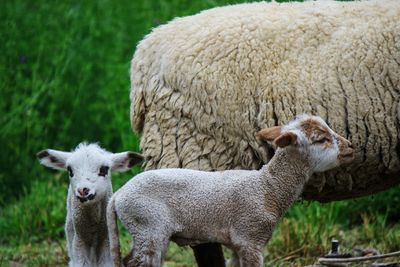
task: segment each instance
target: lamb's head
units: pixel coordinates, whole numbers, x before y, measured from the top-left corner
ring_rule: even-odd
[[[49,149],[44,150],[36,154],[41,164],[54,169],[63,170],[67,170],[70,178],[70,183],[73,193],[81,202],[94,203],[105,197],[107,193],[112,193],[111,176],[111,171],[117,171],[121,172],[126,171],[142,161],[142,156],[134,152],[111,153],[103,149],[96,144],[90,144],[82,143],[77,146],[75,150],[71,152],[67,152]]]
[[[348,140],[334,132],[326,123],[323,119],[317,116],[301,115],[294,120],[283,126],[278,126],[260,130],[257,134],[258,138],[264,141],[272,142],[279,148],[293,149],[298,149],[310,160],[313,172],[320,172],[328,170],[341,164],[351,162],[354,158],[354,150],[351,144]]]

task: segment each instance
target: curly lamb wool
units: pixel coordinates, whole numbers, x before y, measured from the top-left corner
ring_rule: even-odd
[[[300,3],[249,3],[211,9],[189,17],[178,18],[153,30],[138,46],[131,64],[131,120],[134,130],[142,134],[141,146],[147,161],[146,169],[177,167],[206,170],[245,169],[259,169],[272,155],[272,150],[267,152],[252,134],[262,128],[286,123],[296,114],[309,113],[321,116],[340,134],[348,138],[355,146],[360,148],[352,165],[314,176],[303,193],[303,198],[327,201],[357,197],[386,189],[400,182],[400,152],[399,135],[400,125],[400,1],[395,0],[348,2],[323,1]]]

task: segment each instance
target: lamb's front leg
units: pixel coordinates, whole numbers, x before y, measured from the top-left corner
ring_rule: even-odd
[[[70,260],[69,265],[71,267],[78,267],[76,266],[83,267],[91,267],[92,263],[90,259],[90,247],[88,247],[85,243],[80,237],[76,235],[73,237],[72,246],[72,256]]]
[[[73,239],[75,234],[74,232],[72,220],[71,221],[70,216],[67,215],[66,225],[65,226],[65,230],[67,246],[68,246],[67,249],[68,256],[70,260],[73,258]]]
[[[68,256],[70,260],[73,258],[73,240],[75,233],[73,222],[71,202],[72,197],[71,188],[70,186],[68,190],[67,203],[67,211],[65,227],[66,240],[67,244]]]
[[[110,249],[110,244],[108,238],[105,238],[101,244],[98,247],[96,251],[97,262],[97,266],[102,267],[106,267],[113,266],[113,263],[111,258]]]

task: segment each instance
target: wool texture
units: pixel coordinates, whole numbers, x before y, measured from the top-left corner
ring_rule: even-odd
[[[375,193],[400,183],[400,147],[399,143],[400,103],[400,1],[392,0],[350,2],[314,1],[302,3],[253,3],[214,8],[192,16],[177,18],[166,24],[156,28],[139,43],[131,64],[131,122],[134,130],[142,134],[141,145],[145,157],[147,170],[170,167],[210,170],[243,169],[258,169],[272,157],[272,151],[257,141],[254,134],[261,128],[285,124],[298,114],[307,113],[321,116],[337,132],[350,140],[357,149],[354,162],[349,166],[314,175],[303,192],[303,198],[324,201],[340,200]]]

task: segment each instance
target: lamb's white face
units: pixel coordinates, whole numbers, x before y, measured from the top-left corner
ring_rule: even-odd
[[[282,127],[276,127],[265,129],[260,131],[259,134],[265,140],[274,140],[274,143],[279,147],[285,147],[289,145],[292,145],[299,149],[309,158],[313,168],[313,172],[322,172],[333,168],[341,164],[349,162],[354,159],[354,150],[351,144],[348,140],[334,132],[321,118],[316,116],[303,115],[298,117],[293,121]]]
[[[42,164],[49,167],[57,169],[66,169],[70,178],[70,183],[73,194],[83,203],[94,203],[98,200],[102,199],[108,193],[112,192],[111,179],[111,171],[125,171],[141,161],[142,159],[141,155],[131,152],[126,152],[113,154],[101,148],[96,144],[81,144],[72,152],[65,152],[49,149],[39,152],[38,156]]]
[[[326,123],[326,122],[319,117],[313,116],[301,115],[294,121],[283,127],[282,132],[291,131],[296,133],[299,147],[305,149],[311,160],[314,165],[314,172],[320,172],[328,170],[347,162],[351,161],[354,157],[354,150],[350,142],[333,131]]]
[[[101,199],[111,187],[110,170],[110,166],[112,165],[110,155],[97,147],[93,146],[87,146],[75,150],[66,161],[66,165],[70,179],[71,188],[76,196],[81,202],[85,202],[88,200],[92,200]]]

